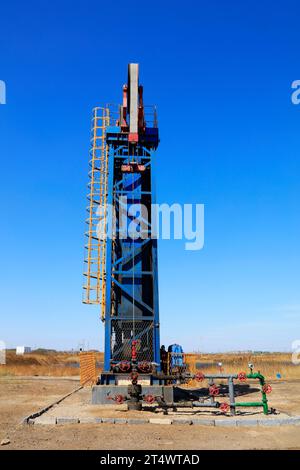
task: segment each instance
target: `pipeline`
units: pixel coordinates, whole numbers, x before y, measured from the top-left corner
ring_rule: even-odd
[[[197,401],[187,401],[183,402],[179,402],[167,403],[163,406],[165,406],[169,408],[190,408],[199,407],[214,408],[218,408],[220,407],[220,403],[218,402],[214,402],[204,403]]]
[[[260,383],[261,388],[262,400],[259,402],[238,402],[230,404],[230,406],[239,407],[262,407],[265,415],[269,413],[268,405],[268,401],[266,396],[266,392],[264,388],[266,384],[264,376],[258,372],[259,373],[255,373],[251,372],[250,374],[247,374],[247,378],[250,379],[258,379]]]
[[[118,396],[114,398],[117,403],[122,403],[127,400],[129,409],[142,410],[142,401],[152,404],[157,401],[158,405],[165,409],[178,407],[189,408],[197,407],[216,408],[220,408],[222,412],[226,412],[230,408],[231,414],[235,414],[236,407],[262,407],[265,415],[269,414],[268,400],[266,394],[272,391],[271,385],[266,384],[264,376],[260,372],[254,373],[251,368],[251,373],[247,374],[244,371],[237,374],[212,374],[204,375],[203,373],[191,374],[187,373],[179,374],[159,374],[152,375],[153,378],[161,380],[173,380],[180,384],[181,382],[191,378],[201,382],[206,378],[209,382],[209,386],[210,403],[192,400],[166,403],[162,397],[150,395],[142,396],[142,387],[138,383],[138,373],[132,370],[131,374],[132,384],[128,386],[128,396]],[[235,378],[242,382],[250,379],[259,380],[262,398],[261,401],[243,402],[235,402],[234,386],[233,382]],[[215,396],[219,395],[220,388],[214,384],[214,379],[227,379],[228,383],[230,404],[215,402]]]

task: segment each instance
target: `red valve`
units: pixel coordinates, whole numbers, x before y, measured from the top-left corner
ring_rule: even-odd
[[[130,380],[132,381],[132,384],[137,384],[139,375],[137,372],[133,371],[130,376]]]
[[[130,370],[131,366],[130,362],[128,361],[122,361],[119,363],[119,367],[122,372],[128,372]]]
[[[115,396],[114,399],[117,404],[123,404],[124,400],[124,397],[121,395],[119,394]]]
[[[132,360],[134,363],[137,359],[137,341],[135,340],[132,341],[131,354]]]
[[[244,381],[248,380],[247,379],[247,376],[245,372],[239,372],[237,378],[238,376],[238,380],[243,382]]]
[[[155,399],[155,397],[154,396],[149,394],[150,395],[146,395],[144,398],[145,401],[150,404],[154,403]]]
[[[230,405],[227,403],[222,403],[220,406],[220,410],[224,413],[225,413],[230,409]]]
[[[210,386],[209,389],[209,393],[211,396],[215,396],[219,395],[220,390],[219,387],[214,384],[215,385]]]
[[[195,380],[201,382],[205,379],[205,376],[202,372],[198,372],[195,376]]]
[[[263,384],[262,391],[267,394],[268,394],[272,392],[272,388],[270,384],[265,384],[264,386]]]
[[[150,363],[146,361],[143,361],[138,364],[138,369],[142,372],[147,373],[151,372],[152,368],[151,363]]]

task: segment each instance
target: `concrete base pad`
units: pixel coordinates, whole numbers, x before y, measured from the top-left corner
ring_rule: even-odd
[[[275,391],[272,397],[272,405],[280,410],[280,414],[264,416],[260,408],[237,410],[236,416],[230,416],[215,409],[197,408],[192,409],[186,408],[168,409],[168,416],[163,415],[163,410],[152,405],[145,405],[143,411],[128,411],[126,402],[121,406],[112,400],[106,400],[106,404],[91,404],[92,396],[90,386],[80,389],[63,399],[57,400],[51,406],[47,406],[40,412],[35,412],[26,417],[25,422],[32,425],[60,425],[91,424],[107,426],[113,424],[126,426],[147,424],[151,426],[157,425],[188,426],[202,426],[226,428],[251,428],[255,431],[260,425],[268,432],[268,427],[295,426],[300,427],[300,401],[297,401],[300,395],[295,394],[291,403],[287,402],[282,390],[287,384],[279,384],[274,386]],[[161,394],[174,394],[174,401],[185,397],[179,395],[178,387],[173,386],[160,387],[156,390],[144,388],[143,393]],[[242,401],[257,400],[254,393],[248,396],[246,394],[239,398]],[[97,386],[95,390],[96,398],[101,389],[108,393],[108,386]],[[121,391],[117,387],[111,387],[111,395]],[[295,382],[292,387],[300,387],[300,382]],[[227,402],[227,398],[220,397],[220,401]],[[124,386],[123,393],[126,394],[126,386]],[[277,387],[279,390],[276,397]]]
[[[128,396],[128,386],[124,385],[96,385],[92,387],[92,404],[97,405],[111,405],[115,396],[118,395]],[[142,385],[142,394],[145,395],[162,396],[168,404],[173,402],[173,386],[151,385]]]
[[[280,418],[267,417],[266,419],[232,419],[230,416],[225,419],[212,419],[194,418],[188,419],[185,417],[160,417],[140,418],[100,417],[47,417],[40,417],[31,420],[26,424],[45,425],[49,425],[80,424],[119,424],[136,425],[141,424],[164,425],[189,425],[227,427],[241,427],[274,426],[282,426],[287,425],[300,426],[300,417],[294,416],[296,417]]]

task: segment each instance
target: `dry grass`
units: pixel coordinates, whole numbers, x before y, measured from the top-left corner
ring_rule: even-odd
[[[8,351],[6,357],[6,365],[0,365],[0,375],[27,376],[79,376],[79,353],[51,352],[34,352],[23,355],[16,355],[14,351]],[[97,361],[103,361],[103,353],[97,353]]]
[[[248,371],[248,362],[254,363],[255,371],[260,371],[268,380],[276,379],[277,372],[281,374],[282,379],[300,379],[300,366],[293,365],[291,358],[291,354],[285,353],[274,353],[250,354],[246,353],[238,354],[199,354],[195,355],[196,362],[202,366],[204,373],[219,373],[218,361],[223,363],[222,368],[224,373],[237,373],[240,371]],[[42,352],[34,352],[21,356],[17,356],[14,351],[7,351],[7,365],[0,365],[0,375],[33,376],[79,376],[79,353],[54,352],[50,351]],[[103,362],[103,353],[97,353],[97,362]]]
[[[270,380],[275,379],[277,374],[279,373],[282,379],[300,379],[300,365],[294,365],[292,362],[292,358],[290,353],[265,353],[257,354],[243,353],[231,354],[197,354],[196,361],[202,365],[203,365],[203,373],[218,373],[220,370],[218,366],[218,362],[222,362],[222,369],[223,373],[237,373],[241,371],[249,372],[248,364],[250,363],[254,364],[254,370],[259,371]]]

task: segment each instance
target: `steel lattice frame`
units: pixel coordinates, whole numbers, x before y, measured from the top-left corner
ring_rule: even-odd
[[[151,206],[155,201],[152,164],[154,152],[158,142],[157,132],[145,139],[134,147],[134,156],[130,156],[131,148],[128,144],[127,136],[121,133],[119,127],[107,127],[106,132],[106,140],[108,147],[108,176],[107,199],[108,207],[113,207],[117,215],[116,232],[114,236],[108,236],[106,243],[106,269],[105,346],[104,371],[110,371],[112,364],[122,359],[130,358],[130,346],[133,339],[138,340],[138,360],[160,363],[158,291],[157,266],[157,240],[151,237],[152,222],[151,217]],[[149,218],[147,228],[148,237],[133,240],[128,237],[121,240],[118,235],[120,228],[118,222],[118,216],[123,207],[121,197],[127,197],[128,208],[134,204],[145,204],[148,209]],[[142,174],[136,173],[130,174],[122,173],[121,168],[122,163],[128,162],[133,158],[146,169]],[[112,235],[114,231],[114,223],[113,212],[109,212],[107,219],[107,235]],[[128,224],[133,220],[128,216]]]

